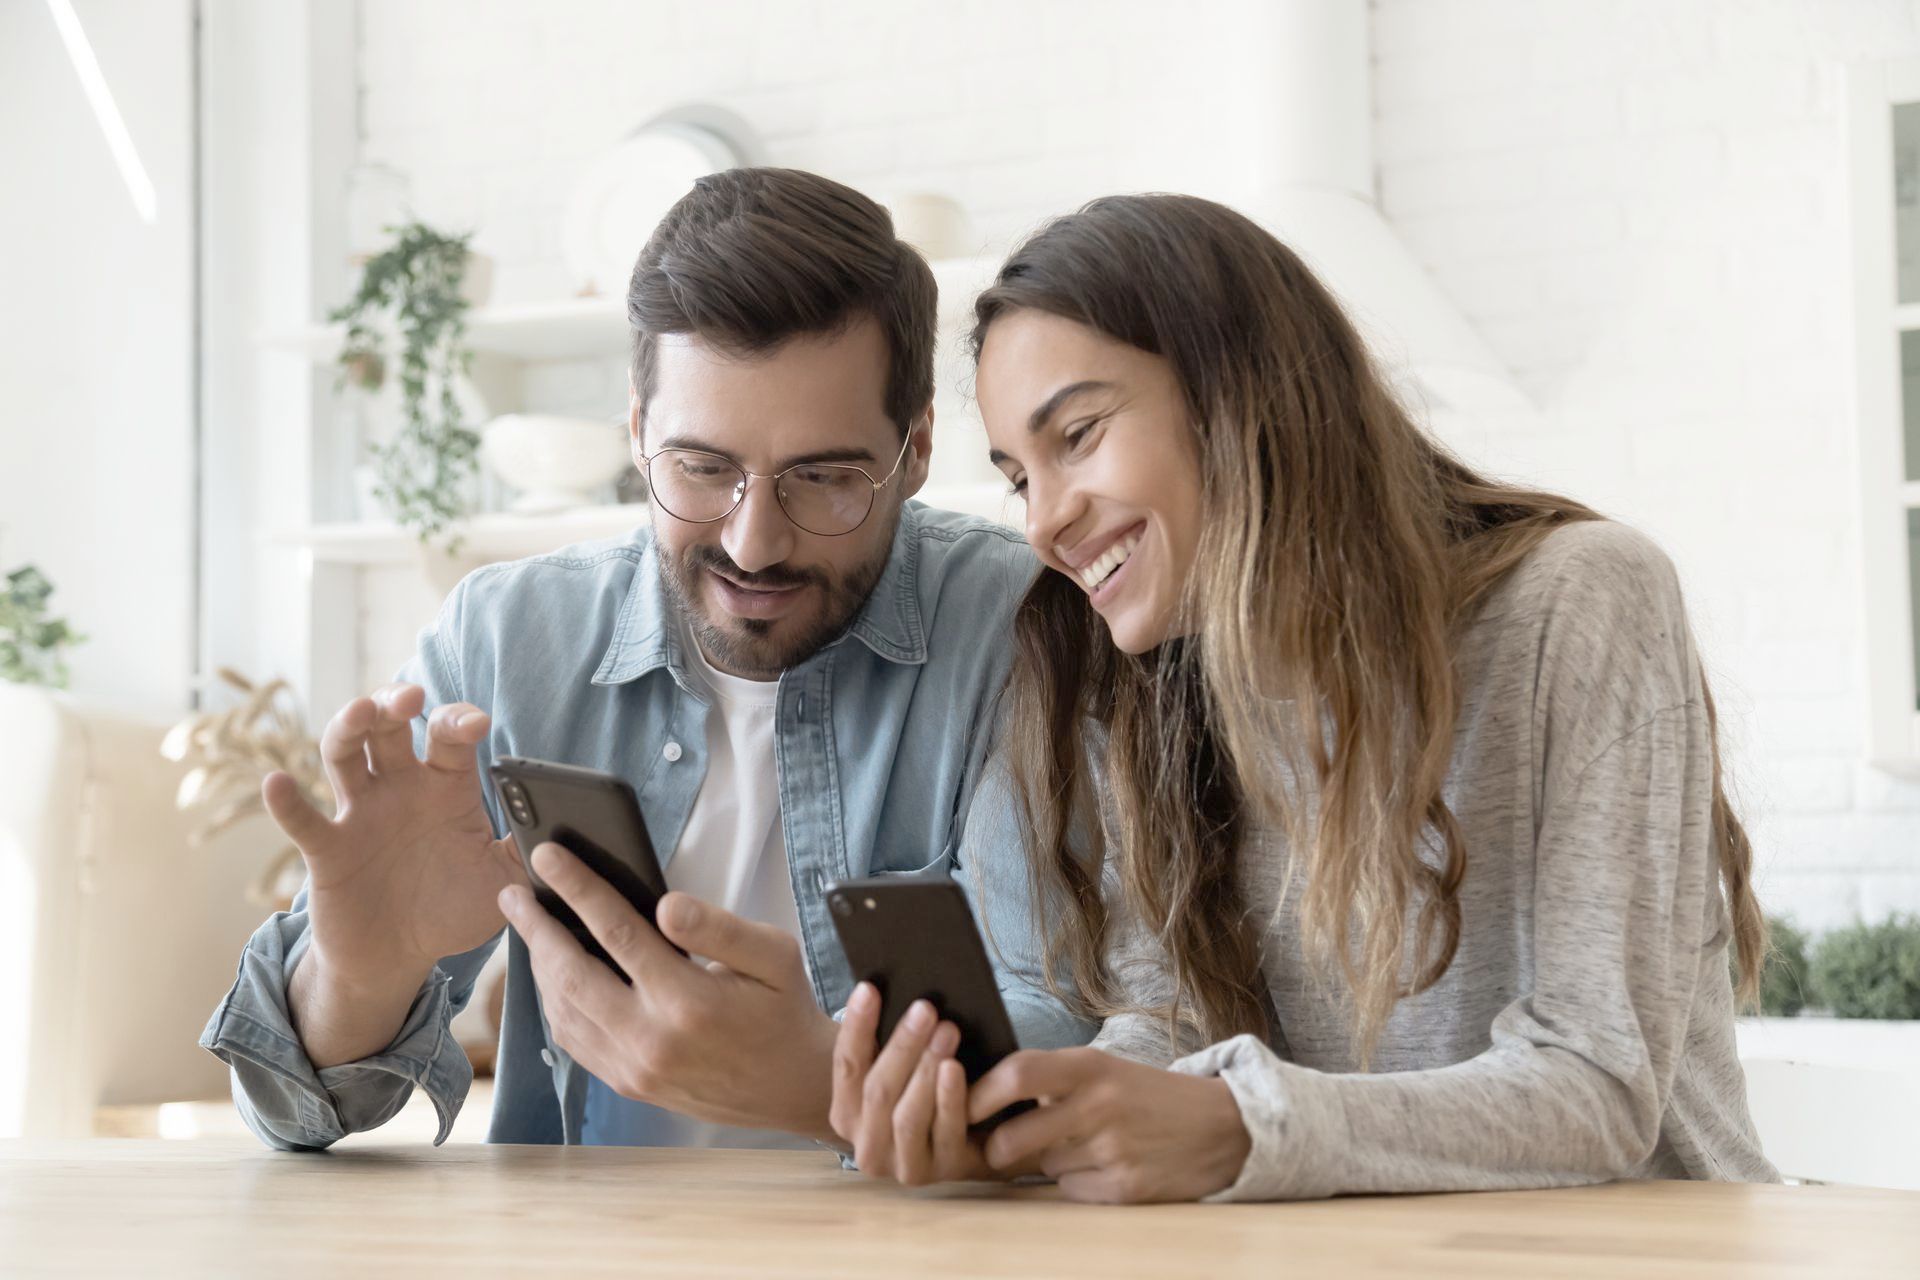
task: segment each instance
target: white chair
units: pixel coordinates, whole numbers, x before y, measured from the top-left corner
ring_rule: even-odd
[[[225,1069],[194,1043],[213,1007],[231,983],[243,943],[265,914],[242,895],[273,831],[237,830],[202,850],[188,847],[189,820],[172,802],[184,769],[157,754],[166,727],[87,708],[45,690],[0,682],[0,1136],[92,1136],[96,1107],[225,1096]]]
[[[1765,1152],[1784,1176],[1796,1180],[1920,1190],[1920,1025],[1820,1018],[1743,1020],[1738,1032],[1751,1112]]]

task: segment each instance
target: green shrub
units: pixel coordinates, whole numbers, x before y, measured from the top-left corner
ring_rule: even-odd
[[[1854,925],[1825,934],[1814,949],[1810,972],[1811,990],[1816,1002],[1841,1017],[1885,1019],[1920,1019],[1920,916],[1895,915],[1880,923]]]
[[[1808,938],[1805,933],[1784,919],[1769,919],[1770,947],[1762,973],[1760,996],[1760,1012],[1768,1016],[1787,1017],[1798,1015],[1808,1002],[1810,988],[1809,981]]]

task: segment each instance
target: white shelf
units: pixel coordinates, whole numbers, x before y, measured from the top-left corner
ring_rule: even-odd
[[[524,361],[601,358],[626,355],[631,341],[623,298],[586,297],[475,308],[467,315],[467,342],[473,351]],[[1000,259],[984,256],[936,261],[932,265],[939,288],[943,324],[969,319],[973,298],[992,280]],[[317,364],[331,364],[337,357],[344,339],[345,325],[324,324],[266,337],[265,346],[301,355]]]
[[[457,559],[474,561],[496,561],[536,555],[573,543],[622,534],[648,521],[646,504],[634,503],[577,508],[544,515],[493,513],[478,515],[455,526],[450,535],[460,538]],[[444,541],[424,547],[412,532],[387,521],[366,521],[318,525],[268,534],[268,541],[278,545],[305,547],[318,562],[365,565],[408,563],[436,553],[444,554]]]
[[[453,557],[463,562],[489,562],[542,554],[570,544],[623,534],[649,521],[646,504],[636,503],[577,508],[543,515],[487,513],[456,525],[452,532],[461,542]],[[444,554],[444,541],[424,548],[413,533],[387,521],[323,524],[268,534],[270,544],[307,548],[317,562],[356,565],[413,563],[436,553]],[[1004,485],[986,483],[931,486],[916,496],[928,505],[978,516],[1019,528],[1019,504],[1009,497]]]

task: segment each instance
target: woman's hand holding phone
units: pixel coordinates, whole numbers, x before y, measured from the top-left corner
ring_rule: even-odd
[[[866,1175],[918,1186],[941,1181],[1005,1179],[1038,1172],[1054,1178],[1070,1199],[1110,1203],[1196,1200],[1228,1186],[1237,1178],[1252,1143],[1224,1080],[1186,1075],[1123,1059],[1093,1048],[1017,1052],[1004,1059],[969,1089],[955,1054],[959,1032],[920,1000],[903,1019],[886,1045],[874,1051],[880,1000],[872,987],[862,982],[849,1002],[835,1046],[831,1122]],[[1027,1099],[1040,1106],[1004,1120],[983,1141],[970,1135],[969,1127]]]
[[[852,1148],[858,1168],[870,1177],[893,1179],[908,1185],[1009,1177],[1020,1170],[996,1170],[987,1163],[980,1144],[968,1134],[968,1082],[955,1054],[961,1037],[955,1024],[939,1020],[927,1000],[915,1001],[883,1048],[875,1044],[882,1003],[872,984],[862,982],[855,988],[841,1022],[833,1057],[833,1093],[829,1116],[834,1131]]]
[[[983,1151],[988,1164],[1001,1171],[1036,1169],[1057,1181],[1063,1193],[1075,1200],[1106,1203],[1193,1201],[1229,1187],[1238,1179],[1252,1142],[1226,1080],[1174,1072],[1086,1047],[1045,1051],[1024,1050],[1006,1057],[976,1083],[969,1098],[970,1116],[983,1119],[1020,1100],[1039,1100],[1040,1107],[1004,1121],[987,1139]]]

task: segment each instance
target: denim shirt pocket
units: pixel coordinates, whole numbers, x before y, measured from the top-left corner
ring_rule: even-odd
[[[901,868],[890,867],[869,869],[868,876],[875,878],[927,876],[936,873],[950,875],[958,845],[951,843],[930,861],[921,866]]]

